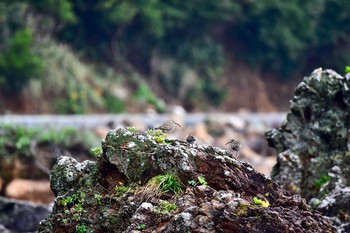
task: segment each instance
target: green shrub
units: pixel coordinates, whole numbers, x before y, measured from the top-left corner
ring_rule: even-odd
[[[150,179],[146,186],[151,189],[153,189],[155,194],[157,195],[165,193],[172,193],[175,195],[180,195],[183,193],[184,189],[184,185],[176,175],[172,173],[166,173],[168,174],[160,175],[156,176]]]
[[[166,107],[164,101],[158,98],[146,83],[141,83],[138,87],[138,88],[136,92],[135,97],[139,102],[149,104],[155,107],[157,111],[162,112],[164,112]]]
[[[43,60],[37,55],[32,51],[33,39],[33,32],[29,29],[21,29],[16,31],[15,35],[11,37],[7,48],[0,49],[0,88],[5,91],[17,93],[21,91],[27,84],[31,78],[37,78],[41,77],[43,69]]]

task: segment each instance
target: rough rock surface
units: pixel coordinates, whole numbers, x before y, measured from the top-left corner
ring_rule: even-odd
[[[299,194],[307,199],[313,206],[321,211],[326,215],[331,216],[338,225],[342,224],[339,230],[345,232],[349,232],[350,214],[350,192],[349,188],[350,182],[350,137],[350,75],[344,77],[331,70],[317,69],[308,77],[303,80],[296,89],[287,118],[280,128],[272,130],[266,133],[266,137],[269,142],[278,152],[278,161],[272,172],[272,178],[280,185],[292,193]]]
[[[42,233],[77,232],[188,232],[316,232],[336,232],[330,221],[312,208],[301,197],[287,195],[284,190],[271,180],[253,169],[249,164],[236,160],[230,152],[210,146],[197,146],[178,140],[170,140],[124,128],[109,132],[102,144],[103,154],[98,157],[96,162],[88,161],[80,163],[70,157],[60,157],[52,169],[51,178],[51,187],[56,196],[53,212],[39,226],[38,231]],[[176,195],[170,192],[161,193],[148,189],[152,177],[171,173],[176,175],[184,185],[184,190]]]
[[[50,212],[50,210],[47,206],[43,205],[34,204],[30,202],[21,201],[0,197],[0,232],[36,232],[38,225],[40,221],[48,216]]]

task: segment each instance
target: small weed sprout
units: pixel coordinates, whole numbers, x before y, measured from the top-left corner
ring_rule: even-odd
[[[269,201],[265,201],[260,199],[256,197],[255,198],[254,196],[253,201],[255,205],[260,205],[264,207],[269,207],[270,205]]]
[[[198,183],[194,180],[189,180],[188,183],[191,187],[195,187]]]
[[[323,176],[315,182],[315,186],[320,189],[321,187],[329,181],[330,181],[331,177],[327,175],[325,175]]]
[[[62,219],[63,224],[65,225],[69,225],[70,221],[71,220],[67,218],[63,218],[65,219]]]
[[[345,74],[346,74],[350,73],[350,66],[346,66],[345,69]]]
[[[126,127],[127,130],[132,133],[137,133],[138,131],[139,130],[135,127]]]
[[[204,177],[198,176],[198,180],[201,185],[203,185],[207,186],[208,184]]]
[[[142,230],[146,229],[146,224],[141,224],[137,226],[137,230]]]
[[[163,132],[162,130],[156,129],[158,130],[153,129],[149,129],[145,132],[149,135],[153,137],[152,138],[158,143],[162,143],[165,142],[166,136],[167,138],[167,133]]]
[[[70,196],[61,200],[61,204],[65,207],[69,204],[73,203],[74,200],[72,196]]]
[[[178,208],[178,207],[174,202],[174,204],[167,201],[161,200],[160,201],[159,209],[155,211],[157,212],[155,213],[164,214],[171,213],[177,210]]]
[[[100,194],[95,194],[94,196],[98,204],[101,205],[102,195]]]
[[[89,228],[85,225],[77,225],[76,228],[76,233],[86,233],[88,229]]]
[[[96,148],[92,148],[91,151],[93,155],[97,158],[100,158],[102,156],[103,152],[102,148],[100,147],[94,147]]]
[[[125,185],[121,182],[119,182],[119,186],[116,186],[115,189],[116,194],[115,192],[116,197],[120,197],[124,194],[130,190],[130,187],[123,186]]]
[[[83,207],[84,201],[85,203],[85,198],[86,194],[83,192],[79,194],[73,194],[70,196],[61,200],[61,203],[64,207],[64,213],[68,215],[68,214],[72,214],[73,218],[75,221],[79,221],[81,218],[83,213],[86,212]]]

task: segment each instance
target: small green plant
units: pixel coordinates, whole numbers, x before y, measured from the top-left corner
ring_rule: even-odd
[[[325,175],[319,179],[315,182],[315,186],[318,188],[320,188],[329,181],[330,181],[331,177],[327,175]]]
[[[167,174],[155,176],[147,183],[147,187],[149,190],[153,190],[156,195],[158,195],[166,193],[172,193],[177,196],[183,193],[184,188],[185,186],[184,185],[176,175],[172,173],[167,173]]]
[[[346,74],[350,73],[350,66],[346,66],[345,69],[345,74]]]
[[[208,184],[204,177],[198,176],[198,180],[201,185],[203,185],[207,186]]]
[[[63,224],[65,225],[69,225],[70,223],[70,219],[66,218],[62,219]]]
[[[130,190],[130,187],[124,186],[125,185],[121,182],[119,182],[119,186],[116,186],[115,189],[115,195],[118,197],[122,196],[124,194]]]
[[[194,180],[189,180],[188,183],[191,187],[194,187],[198,185],[199,184],[207,186],[208,184],[204,177],[200,176],[197,177],[198,182]]]
[[[102,195],[100,194],[95,194],[94,196],[98,204],[101,205]]]
[[[61,200],[61,204],[65,207],[69,204],[73,203],[74,200],[72,196],[70,196]]]
[[[92,148],[91,151],[96,158],[101,158],[101,157],[103,153],[103,151],[101,147],[94,147],[96,148]]]
[[[198,183],[194,180],[189,180],[188,183],[191,187],[195,187],[197,184]]]
[[[161,130],[157,129],[158,130],[152,129],[148,129],[146,133],[151,136],[152,136],[152,137],[157,143],[161,143],[165,142],[166,136],[167,138],[167,133],[166,133]]]
[[[269,201],[265,201],[260,199],[256,197],[255,198],[254,196],[253,201],[255,205],[260,205],[264,207],[269,207],[270,205]]]
[[[161,214],[165,214],[173,212],[177,210],[178,208],[178,207],[175,203],[171,203],[167,201],[161,200],[160,199],[159,208],[156,212]]]
[[[127,130],[132,133],[137,133],[138,131],[139,130],[135,127],[126,127]]]
[[[64,207],[64,213],[67,214],[72,214],[73,218],[75,221],[79,221],[81,218],[83,213],[86,212],[83,207],[85,200],[86,194],[83,192],[79,194],[72,194],[72,195],[62,199],[61,202],[61,203]]]
[[[142,230],[146,229],[146,224],[141,224],[137,226],[137,230]]]
[[[88,229],[89,228],[85,225],[77,225],[76,228],[76,233],[86,233]]]

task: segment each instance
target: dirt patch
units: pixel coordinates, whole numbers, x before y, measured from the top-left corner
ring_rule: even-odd
[[[231,62],[232,65],[226,69],[223,79],[224,85],[228,90],[228,95],[226,100],[223,104],[222,109],[227,112],[234,111],[243,111],[264,112],[287,111],[289,108],[289,100],[292,98],[294,89],[296,86],[297,81],[284,81],[282,80],[267,74],[263,75],[253,70],[246,65],[238,62]]]

